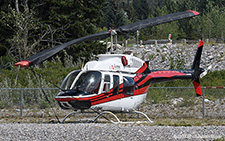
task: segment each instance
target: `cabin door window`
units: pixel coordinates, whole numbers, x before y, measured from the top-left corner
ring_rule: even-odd
[[[109,92],[110,90],[110,75],[105,75],[104,77],[104,81],[103,92]]]
[[[119,92],[119,76],[117,75],[113,75],[113,95],[117,95]]]
[[[124,77],[123,80],[123,94],[126,95],[133,95],[133,94],[135,90],[135,83],[133,79],[129,77]]]

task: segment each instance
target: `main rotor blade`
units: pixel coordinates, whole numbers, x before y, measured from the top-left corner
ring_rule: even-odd
[[[161,16],[148,19],[142,20],[137,22],[122,26],[116,29],[116,32],[122,34],[127,34],[131,32],[134,32],[138,30],[152,26],[158,25],[164,23],[166,23],[182,19],[188,18],[199,15],[200,13],[195,11],[187,10],[187,11],[175,13],[170,14]]]
[[[110,32],[108,31],[103,31],[98,33],[90,35],[89,35],[79,38],[73,40],[65,43],[61,45],[58,45],[52,48],[44,50],[26,59],[15,64],[15,66],[23,68],[26,67],[33,65],[38,64],[46,60],[62,50],[66,48],[71,45],[86,41],[88,41],[99,40],[104,39],[110,36]],[[199,12],[193,11],[187,10],[189,11],[180,12],[166,15],[148,19],[142,20],[137,22],[122,26],[116,29],[117,34],[126,34],[148,27],[177,20],[192,17],[200,14]]]
[[[61,45],[58,45],[52,48],[48,49],[46,49],[26,59],[15,64],[15,66],[23,68],[33,65],[38,64],[46,60],[59,52],[64,49],[74,44],[76,44],[82,42],[88,41],[99,40],[107,38],[109,35],[110,37],[110,32],[108,31],[103,31],[98,33],[90,35],[89,35],[79,38],[72,40]]]

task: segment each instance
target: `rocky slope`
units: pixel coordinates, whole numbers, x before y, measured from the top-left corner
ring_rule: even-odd
[[[171,69],[171,68],[175,69],[184,68],[188,69],[191,68],[197,48],[198,44],[170,44],[172,45],[164,44],[158,44],[157,46],[153,45],[145,45],[141,47],[129,47],[125,48],[121,47],[120,49],[115,52],[120,53],[122,53],[129,50],[133,51],[136,56],[144,60],[150,60],[150,68],[153,69]],[[212,66],[211,71],[218,70],[224,70],[225,68],[225,49],[224,44],[220,44],[210,45],[205,44],[203,50],[201,63],[200,67],[204,68],[208,68],[211,64]]]

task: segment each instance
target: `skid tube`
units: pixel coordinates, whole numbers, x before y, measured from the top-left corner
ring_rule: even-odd
[[[107,120],[114,124],[118,124],[123,123],[121,124],[125,123],[123,124],[136,123],[153,123],[152,119],[151,121],[150,119],[147,115],[142,112],[134,110],[135,111],[129,112],[125,112],[123,113],[133,114],[131,113],[141,114],[148,120],[146,121],[138,121],[134,122],[130,121],[127,122],[121,121],[119,119],[113,112],[109,111],[104,111],[98,114],[93,121],[94,122],[96,122],[98,118],[102,116],[104,114],[109,114],[113,115],[114,118],[115,116],[116,122],[115,122],[111,120]]]
[[[66,119],[72,115],[76,114],[89,113],[95,113],[99,114],[93,119],[95,120],[87,120],[86,123],[93,123],[97,122],[97,120],[101,117],[105,118],[105,119],[114,124],[127,123],[153,123],[152,119],[151,121],[150,119],[145,113],[138,111],[134,110],[130,112],[121,112],[124,113],[133,114],[131,113],[139,114],[143,115],[147,120],[148,121],[138,121],[134,122],[130,121],[126,122],[120,120],[113,112],[109,111],[96,111],[92,109],[93,111],[94,112],[80,111],[74,111],[65,116],[61,121],[61,123],[64,123]],[[116,121],[111,120],[105,117],[104,114],[109,114],[113,116],[116,120]]]

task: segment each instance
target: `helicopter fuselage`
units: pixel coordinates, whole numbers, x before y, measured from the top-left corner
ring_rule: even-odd
[[[81,71],[74,71],[69,74],[65,79],[61,87],[61,88],[66,90],[61,92],[56,96],[56,99],[59,103],[62,108],[67,109],[86,109],[91,108],[100,110],[121,111],[129,111],[134,109],[142,103],[146,97],[149,85],[143,88],[139,88],[135,81],[137,77],[136,73],[138,69],[142,67],[145,62],[138,58],[131,55],[119,54],[101,54],[98,61],[90,61],[83,67]]]
[[[61,86],[62,91],[57,95],[55,99],[59,102],[60,107],[64,109],[81,109],[81,110],[90,108],[98,110],[105,110],[123,112],[128,112],[133,110],[139,106],[143,102],[146,97],[150,84],[155,83],[169,81],[177,79],[191,79],[192,77],[193,70],[180,71],[174,70],[166,70],[150,71],[147,63],[140,59],[132,55],[118,54],[106,54],[102,55],[99,55],[99,61],[91,61],[86,64],[80,71],[73,71],[66,77]]]

